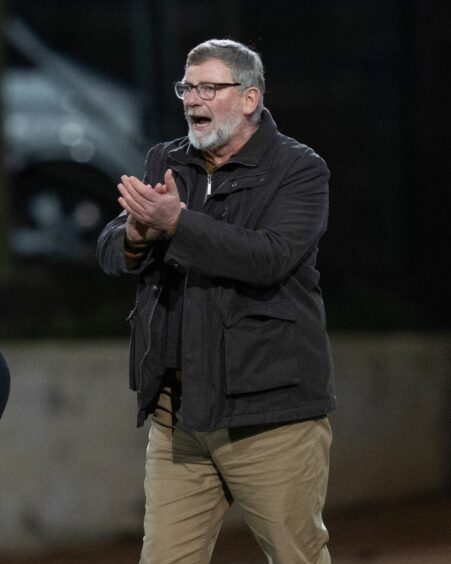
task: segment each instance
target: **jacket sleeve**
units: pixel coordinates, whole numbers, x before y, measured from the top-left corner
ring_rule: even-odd
[[[124,211],[117,217],[107,224],[100,234],[97,245],[97,261],[104,272],[112,276],[118,277],[127,274],[138,274],[151,265],[154,259],[153,257],[154,246],[150,246],[145,256],[135,268],[129,268],[125,260],[124,247],[127,213]]]
[[[293,162],[283,177],[274,197],[263,214],[255,230],[218,220],[204,213],[182,210],[177,229],[166,254],[165,261],[181,270],[195,270],[208,277],[225,277],[259,287],[269,287],[281,281],[294,271],[316,246],[327,225],[328,211],[328,186],[329,172],[323,160],[315,154],[303,155]]]

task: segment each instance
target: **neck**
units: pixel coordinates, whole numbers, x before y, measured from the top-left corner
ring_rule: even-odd
[[[204,151],[215,165],[218,166],[226,162],[242,148],[254,133],[258,127],[258,124],[250,123],[246,125],[246,127],[242,128],[224,145],[212,150]]]

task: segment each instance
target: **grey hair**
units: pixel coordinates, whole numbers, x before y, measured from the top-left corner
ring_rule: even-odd
[[[211,39],[200,44],[193,48],[188,54],[185,68],[192,66],[199,65],[213,58],[220,60],[229,67],[234,81],[241,83],[243,89],[253,86],[258,88],[261,94],[258,106],[252,117],[252,121],[257,122],[260,118],[263,107],[263,96],[265,92],[265,84],[264,69],[260,55],[255,51],[241,43],[226,39]]]

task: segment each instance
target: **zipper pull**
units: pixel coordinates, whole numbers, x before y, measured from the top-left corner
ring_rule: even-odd
[[[212,174],[208,173],[207,176],[207,197],[211,195],[212,181]]]

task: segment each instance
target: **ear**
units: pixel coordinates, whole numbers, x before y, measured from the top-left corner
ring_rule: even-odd
[[[255,111],[258,105],[259,101],[261,97],[261,93],[257,87],[248,87],[243,94],[243,113],[248,116],[252,115]]]

